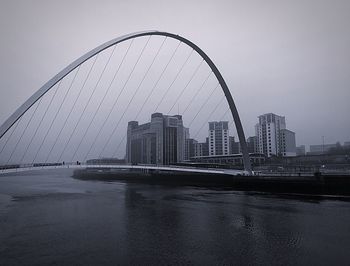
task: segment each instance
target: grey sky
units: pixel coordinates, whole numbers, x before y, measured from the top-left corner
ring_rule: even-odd
[[[151,29],[163,30],[183,35],[199,45],[212,59],[222,73],[231,90],[239,111],[247,136],[253,135],[258,115],[269,112],[286,116],[287,127],[296,132],[297,144],[320,144],[324,135],[326,143],[350,141],[350,104],[350,1],[329,0],[263,1],[67,1],[8,1],[0,0],[0,32],[1,36],[0,51],[0,122],[2,122],[33,93],[60,70],[84,53],[102,43],[118,36],[132,32]]]

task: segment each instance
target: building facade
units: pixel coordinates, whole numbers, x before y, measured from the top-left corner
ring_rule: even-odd
[[[247,138],[247,144],[248,152],[251,153],[258,153],[257,144],[257,138],[256,136],[252,136]]]
[[[212,167],[218,166],[221,167],[225,166],[232,167],[234,168],[238,166],[243,168],[243,161],[242,154],[232,154],[228,155],[221,155],[209,156],[193,157],[190,161],[194,163],[205,164],[212,164]],[[260,165],[264,163],[265,163],[265,156],[261,154],[251,154],[250,157],[251,163],[254,165]]]
[[[190,160],[190,158],[195,156],[195,152],[196,146],[198,143],[198,141],[194,139],[188,138],[185,141],[185,152],[184,159],[185,161]]]
[[[287,129],[282,129],[280,132],[281,141],[280,154],[281,155],[284,157],[289,157],[296,156],[296,145],[295,134],[294,132]]]
[[[209,138],[206,138],[206,142],[204,142],[198,143],[200,142],[195,143],[194,148],[194,157],[208,156],[209,154]],[[190,159],[192,158],[191,156]]]
[[[305,145],[301,145],[297,147],[296,148],[296,155],[299,156],[305,156],[306,154],[306,149]]]
[[[328,153],[330,149],[338,147],[337,146],[337,144],[321,144],[319,145],[310,145],[310,152],[307,154],[314,155],[318,155]]]
[[[229,154],[240,154],[241,152],[240,143],[235,141],[235,137],[233,136],[229,136]]]
[[[259,122],[255,127],[257,148],[257,152],[263,154],[268,157],[275,156],[296,156],[295,133],[291,131],[286,129],[285,117],[270,113],[258,116]]]
[[[209,132],[208,136],[209,140],[209,156],[218,155],[228,155],[229,153],[229,136],[228,121],[221,121],[219,122],[209,122]]]
[[[128,123],[126,157],[128,163],[136,164],[140,163],[145,164],[155,164],[166,165],[183,161],[185,157],[185,151],[186,139],[188,135],[188,129],[183,126],[182,116],[178,115],[172,116],[164,115],[161,113],[154,113],[151,117],[151,122],[139,125],[137,121],[131,121]]]

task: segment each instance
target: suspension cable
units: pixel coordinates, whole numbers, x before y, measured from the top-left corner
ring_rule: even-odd
[[[104,120],[102,124],[102,126],[100,126],[97,134],[91,146],[90,147],[88,152],[84,159],[84,162],[90,151],[97,140],[110,116],[112,113],[117,103],[122,92],[121,90],[118,94],[118,95],[113,103],[111,108],[109,110],[108,114]],[[109,85],[109,87],[110,89],[112,85],[122,66],[131,46],[132,42],[131,42],[127,50],[118,66],[118,67]]]
[[[86,110],[86,109],[90,102],[95,92],[97,87],[95,86],[90,95],[87,102],[85,104],[83,110],[78,119],[78,120],[75,125],[73,130],[70,135],[68,140],[65,144],[64,148],[61,153],[59,157],[58,162],[62,160],[61,159],[73,136],[76,131],[77,128]],[[95,55],[98,56],[99,54]]]
[[[61,102],[59,107],[56,112],[54,117],[51,121],[50,125],[38,149],[32,161],[32,165],[33,164],[37,157],[48,135],[59,113],[74,83],[79,72],[81,65],[79,65],[71,82]]]
[[[7,145],[7,144],[11,138],[13,134],[17,128],[21,121],[23,116],[21,116],[16,124],[13,128],[13,129],[10,134],[5,143],[0,152],[0,156],[1,155],[3,151]]]
[[[129,103],[129,105],[131,101],[132,101],[136,94],[139,90],[144,81],[150,70],[154,64],[154,63],[160,52],[164,44],[167,37],[165,37],[163,41],[157,51],[151,62],[151,63],[148,67],[142,78]],[[101,131],[99,131],[93,142],[90,147],[87,153],[84,158],[84,162],[86,160],[92,148],[95,143],[100,132]]]
[[[124,90],[132,75],[133,74],[136,67],[139,62],[142,55],[148,43],[147,41],[143,48],[140,54],[137,59],[137,60],[133,66],[133,67],[127,79],[122,88],[122,92]],[[100,152],[99,157],[100,157],[102,153],[103,153],[109,142],[114,134],[121,119],[119,119],[118,123],[114,128],[112,132],[109,136],[107,140],[107,141],[103,147],[102,151]]]
[[[211,71],[199,88],[197,91],[197,92],[191,100],[190,103],[192,102],[194,97],[199,93],[206,83],[212,73],[212,71]],[[152,93],[155,87],[154,85],[153,89],[144,102],[142,106],[139,110],[137,114],[134,119],[136,121],[144,106],[148,99]],[[119,143],[114,153],[113,154],[113,158],[119,150],[119,149],[121,145],[125,140],[126,136],[127,138],[127,133],[125,133],[122,139]],[[175,54],[176,50],[175,50],[171,58],[170,59],[172,59],[174,54]],[[188,109],[189,105],[188,104],[185,111]],[[169,60],[168,64],[167,65],[169,64],[171,60]],[[204,60],[202,60],[201,65],[203,61]],[[162,74],[164,72],[163,70]],[[158,81],[160,80],[159,78]],[[156,84],[158,83],[157,81]],[[188,84],[190,83],[189,81]]]
[[[42,116],[38,126],[37,126],[33,135],[31,139],[24,152],[20,161],[22,163],[23,160],[36,135],[42,123],[48,112],[49,108],[50,108],[55,97],[61,85],[62,81],[61,79],[57,87],[56,88],[54,93],[49,103],[44,112],[43,116]]]
[[[118,121],[116,126],[114,130],[114,131],[118,128],[121,121],[125,115],[134,98],[139,90],[146,76],[150,69],[153,64],[154,60],[153,60],[152,64],[149,66],[147,70],[142,79],[137,88],[134,92],[131,98],[128,103],[126,108],[124,110],[122,115]]]
[[[224,120],[223,119],[230,110],[230,107],[228,107],[228,108],[222,116],[221,115],[220,121]]]
[[[56,138],[52,146],[51,147],[49,152],[46,158],[45,162],[46,164],[57,142],[60,137],[63,130],[66,126],[68,120],[79,98],[88,79],[95,64],[97,60],[98,55],[94,57],[94,60],[89,70],[88,74],[84,80],[83,84],[82,85],[79,90],[78,94],[74,101],[73,105],[72,105],[68,114],[66,117],[62,127],[60,129],[59,133]]]
[[[176,99],[174,103],[170,109],[169,108],[168,114],[170,114],[170,113],[180,98],[183,94],[186,89],[193,79],[194,77],[197,73],[201,66],[204,61],[204,60],[203,58],[193,73],[189,80],[184,87],[181,92]]]
[[[210,113],[206,120],[204,120],[204,122],[197,132],[196,133],[193,138],[195,139],[198,135],[202,129],[210,119],[212,115],[213,115],[224,100],[226,99],[224,95],[221,100],[218,103],[212,112],[210,112]],[[226,116],[226,113],[225,114]]]
[[[22,133],[15,146],[10,155],[9,159],[8,159],[6,164],[7,166],[12,157],[15,151],[16,150],[19,143],[22,139],[24,134],[25,134],[26,131],[34,116],[35,115],[38,108],[39,107],[42,100],[42,97],[41,97],[32,114],[25,127],[25,128]]]
[[[169,59],[162,71],[156,82],[154,84],[150,92],[143,103],[137,114],[135,119],[133,120],[136,120],[142,111],[145,105],[148,101],[150,97],[153,93],[159,82],[163,76],[169,65],[173,59],[181,43],[181,41],[180,40],[176,48]]]
[[[213,72],[211,71],[203,82],[199,88],[193,96],[184,110],[182,114],[184,115],[188,109],[191,104],[199,93],[203,88],[206,83],[209,79],[211,75]]]
[[[228,107],[228,108],[225,112],[220,119],[221,122],[225,116],[226,116],[229,111],[231,111],[230,107]],[[228,118],[229,122],[229,127],[231,123],[231,125],[234,129],[235,127],[235,125],[233,120],[231,119],[233,118]]]
[[[171,110],[172,110],[176,103],[179,99],[192,80],[202,64],[204,60],[203,58],[200,63],[197,67],[195,71],[192,75],[190,79],[187,83],[183,90],[182,90],[180,94],[177,98],[175,102],[171,108],[168,112],[169,114]],[[112,156],[113,157],[115,156],[119,149],[121,144],[123,143],[127,135],[128,134],[124,134],[123,138],[122,138]],[[172,85],[175,81],[177,77],[186,63],[190,57],[193,50],[192,50],[187,59],[176,76],[172,83],[169,87],[167,91],[169,90]],[[151,94],[150,94],[149,94],[141,108],[138,112],[134,120],[137,120],[139,114],[140,114],[143,107]],[[171,59],[172,59],[174,54],[175,54],[176,50],[175,50],[173,54],[168,63],[170,63]],[[152,89],[151,93],[154,91]],[[158,83],[157,81],[156,85]],[[163,74],[164,70],[162,73]],[[158,81],[160,80],[159,78]],[[167,65],[168,67],[168,64]],[[154,87],[155,89],[155,86]],[[159,107],[159,104],[158,105]]]
[[[81,145],[94,120],[101,106],[104,101],[109,89],[108,87],[103,97],[99,104],[97,109],[96,109],[92,118],[89,123],[88,127],[86,128],[82,138],[80,138],[80,141],[73,155],[71,160],[73,159]],[[116,46],[114,46],[112,51],[103,69],[95,86],[95,87],[94,91],[99,84],[102,78],[109,63],[112,56],[113,55],[116,48]]]
[[[162,103],[164,99],[167,95],[170,90],[170,89],[173,85],[182,71],[184,67],[190,58],[193,53],[194,49],[192,49],[185,61],[180,68],[175,77],[169,86],[166,91],[163,95],[160,101],[157,105],[154,111],[155,112],[156,112],[158,108]]]
[[[124,141],[127,136],[127,133],[125,133],[123,137],[119,143],[117,147],[113,153],[112,157],[113,159],[115,155],[116,157],[116,155],[119,150],[120,146]]]
[[[190,128],[190,127],[195,119],[201,111],[203,108],[207,103],[216,89],[219,85],[219,82],[214,88],[207,98],[205,102],[202,104],[200,108],[196,114],[193,118],[188,127]]]
[[[227,113],[231,111],[230,107],[228,107],[224,114],[221,116],[220,121],[223,121],[224,117],[228,114]],[[235,126],[232,116],[231,118],[227,118],[229,121],[229,125],[230,127],[230,123],[232,127],[235,128]]]
[[[235,124],[232,118],[231,116],[231,118],[227,118],[229,123],[229,127],[231,126],[234,130],[235,128]],[[220,121],[223,121],[224,117],[228,114],[227,113],[231,111],[230,107],[227,108],[227,109],[220,119]]]

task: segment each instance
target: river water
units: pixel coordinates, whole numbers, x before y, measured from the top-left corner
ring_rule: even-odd
[[[50,170],[13,174],[0,176],[0,265],[169,265],[350,265],[350,200],[342,198],[287,196],[196,187],[176,187],[129,183],[119,181],[109,182],[79,180],[72,177],[72,170]]]

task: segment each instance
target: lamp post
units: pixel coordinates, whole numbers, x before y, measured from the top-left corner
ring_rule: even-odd
[[[322,136],[322,154],[324,154],[324,144],[325,136]]]

